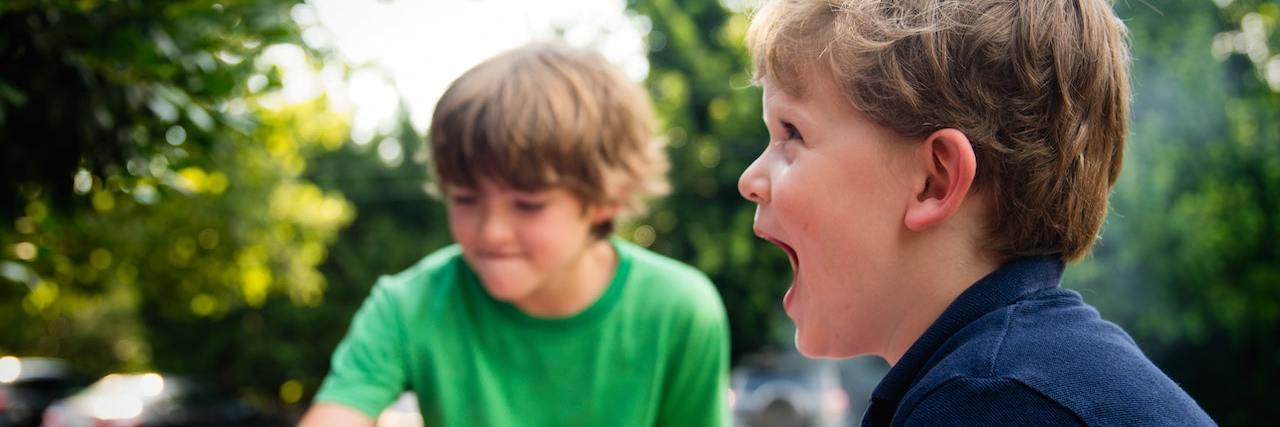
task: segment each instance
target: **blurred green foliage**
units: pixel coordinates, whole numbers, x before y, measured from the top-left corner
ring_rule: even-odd
[[[282,81],[267,52],[283,46],[317,64],[336,64],[335,56],[306,46],[291,15],[298,2],[269,0],[156,2],[126,1],[11,1],[0,3],[0,244],[0,353],[61,356],[92,373],[145,368],[196,374],[258,399],[304,403],[326,373],[328,356],[378,275],[397,272],[449,241],[442,208],[422,190],[428,178],[421,138],[402,117],[399,129],[358,142],[350,141],[346,112],[334,111],[324,98],[290,106],[271,101]],[[1268,0],[1179,1],[1160,4],[1116,2],[1134,40],[1134,123],[1123,175],[1114,193],[1111,214],[1094,256],[1068,270],[1067,283],[1132,333],[1144,349],[1224,425],[1256,424],[1279,414],[1275,406],[1280,315],[1280,47],[1280,5]],[[653,206],[650,214],[620,228],[620,235],[703,269],[718,285],[731,317],[734,357],[789,343],[779,305],[790,271],[784,254],[750,233],[754,207],[737,195],[736,178],[766,144],[758,88],[752,86],[744,36],[748,18],[717,0],[628,0],[628,9],[648,30],[649,88],[671,151],[673,195]],[[396,158],[381,158],[379,146],[399,146]]]
[[[339,229],[351,220],[353,209],[340,193],[326,191],[300,178],[311,154],[339,149],[347,138],[347,114],[330,111],[324,98],[298,105],[265,107],[280,86],[279,70],[263,57],[272,48],[320,58],[323,54],[303,48],[291,11],[297,1],[165,2],[135,1],[13,1],[0,3],[0,171],[0,249],[0,353],[60,356],[93,375],[110,371],[148,369],[197,374],[235,390],[274,399],[282,383],[299,372],[298,353],[306,351],[312,332],[292,314],[321,303],[327,281],[318,269]]]

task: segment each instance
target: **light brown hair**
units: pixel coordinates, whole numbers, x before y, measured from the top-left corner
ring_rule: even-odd
[[[669,167],[663,145],[653,137],[652,107],[646,93],[596,52],[555,42],[537,42],[504,52],[473,67],[452,83],[437,104],[429,130],[429,142],[437,183],[474,188],[482,178],[513,189],[531,191],[562,187],[572,192],[588,207],[619,203],[623,216],[643,213],[645,200],[664,194],[668,189],[665,173]],[[593,230],[599,238],[612,231],[612,221]]]
[[[987,247],[1002,258],[1050,254],[1072,262],[1088,253],[1106,217],[1108,193],[1119,174],[1128,124],[1130,94],[1125,27],[1106,0],[772,0],[753,16],[747,40],[756,64],[756,79],[768,79],[793,95],[803,95],[807,76],[831,77],[854,106],[879,124],[906,136],[925,136],[945,127],[959,129],[971,140],[979,163],[974,190],[991,195],[993,203]]]

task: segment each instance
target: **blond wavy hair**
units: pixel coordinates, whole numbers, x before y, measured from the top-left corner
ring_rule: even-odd
[[[957,128],[971,140],[978,162],[975,191],[991,195],[993,213],[989,219],[987,247],[1003,259],[1027,255],[1055,255],[1068,262],[1086,256],[1099,234],[1107,212],[1107,197],[1119,174],[1130,113],[1129,53],[1125,27],[1106,0],[773,0],[762,6],[753,16],[747,40],[755,62],[757,79],[767,79],[789,93],[802,96],[813,75],[832,78],[851,104],[879,124],[906,136],[924,136],[943,128]]]

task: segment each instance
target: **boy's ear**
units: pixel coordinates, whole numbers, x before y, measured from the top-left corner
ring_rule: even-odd
[[[621,210],[621,203],[612,201],[601,205],[594,206],[588,209],[589,222],[594,225],[603,223],[616,217]]]
[[[976,157],[969,140],[965,134],[956,129],[949,128],[936,131],[928,136],[914,154],[916,165],[923,168],[923,180],[917,181],[903,221],[909,230],[921,231],[940,223],[958,212],[972,185],[976,174]]]

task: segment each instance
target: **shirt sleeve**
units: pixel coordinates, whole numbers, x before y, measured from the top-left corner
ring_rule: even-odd
[[[315,401],[339,404],[360,411],[374,419],[407,388],[407,380],[403,326],[400,321],[399,306],[391,288],[392,280],[385,277],[380,279],[355,315],[347,334],[332,354],[330,371],[316,395]]]
[[[1010,379],[998,378],[993,379],[961,377],[947,381],[921,400],[906,416],[903,426],[962,426],[985,425],[1018,426],[1085,426],[1080,418],[1063,406],[1022,383]]]
[[[666,387],[656,425],[667,426],[727,426],[729,421],[728,390],[729,334],[724,307],[713,291],[712,297],[707,299],[695,312],[688,326],[687,333],[676,334],[683,337],[683,341],[674,344],[666,381]]]

